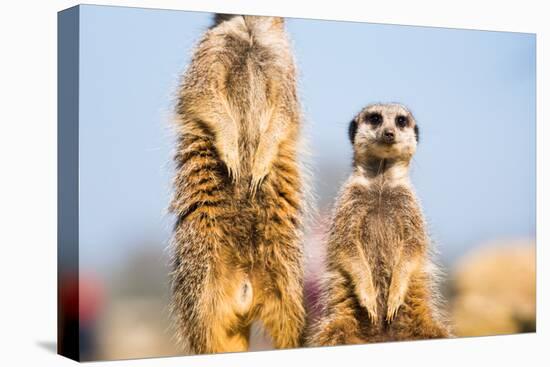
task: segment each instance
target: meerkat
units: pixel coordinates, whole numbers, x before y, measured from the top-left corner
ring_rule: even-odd
[[[175,161],[177,173],[174,182],[175,191],[170,208],[177,218],[172,241],[173,258],[171,311],[175,317],[179,339],[188,353],[207,353],[247,351],[251,323],[260,320],[277,348],[298,347],[302,341],[305,315],[303,300],[303,248],[302,241],[305,187],[299,158],[301,117],[296,88],[296,69],[282,18],[232,15],[217,15],[212,26],[199,42],[182,82],[178,96],[176,126],[178,141]]]
[[[409,165],[416,150],[419,134],[419,128],[411,112],[400,104],[375,104],[365,107],[349,124],[349,137],[353,146],[353,172],[342,188],[336,203],[327,242],[326,266],[327,275],[324,284],[322,299],[323,313],[312,329],[308,342],[312,345],[335,345],[373,342],[448,337],[449,332],[436,306],[437,297],[434,286],[434,268],[429,259],[430,241],[426,232],[425,220],[409,179]]]

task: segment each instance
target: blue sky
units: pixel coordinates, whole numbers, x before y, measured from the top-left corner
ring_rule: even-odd
[[[412,178],[443,260],[452,260],[470,248],[490,240],[515,237],[535,237],[535,35],[525,34],[296,19],[287,19],[287,26],[300,72],[299,90],[305,118],[316,188],[321,208],[330,205],[335,194],[350,171],[351,149],[347,139],[347,123],[365,105],[372,102],[401,102],[414,112],[421,129],[421,142],[412,167]],[[84,264],[113,263],[138,248],[149,245],[162,250],[168,243],[173,219],[166,212],[171,190],[173,137],[171,129],[172,106],[179,78],[189,61],[193,46],[210,23],[211,15],[206,13],[93,6],[82,6],[80,16],[80,260]]]

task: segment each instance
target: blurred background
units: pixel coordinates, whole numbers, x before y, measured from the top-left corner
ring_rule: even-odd
[[[423,205],[439,263],[445,274],[441,286],[446,310],[457,336],[492,335],[535,331],[535,34],[526,34],[297,19],[286,20],[300,72],[299,90],[305,119],[304,133],[310,145],[309,161],[313,174],[318,211],[306,238],[308,296],[314,298],[323,251],[322,236],[334,196],[350,171],[351,149],[347,136],[347,124],[364,105],[374,102],[401,102],[413,110],[420,127],[420,145],[412,167],[412,179]],[[181,354],[170,335],[167,315],[168,285],[168,250],[173,218],[166,212],[171,194],[173,135],[171,127],[172,109],[179,79],[189,61],[195,43],[210,24],[212,15],[206,13],[95,6],[80,7],[80,283],[78,313],[84,359],[123,359]],[[254,327],[251,350],[270,349],[269,339]],[[74,296],[61,301],[74,304]],[[69,279],[67,295],[74,286]]]

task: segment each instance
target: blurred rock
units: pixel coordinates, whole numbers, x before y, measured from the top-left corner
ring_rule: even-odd
[[[170,320],[168,312],[169,282],[167,260],[156,249],[160,247],[145,243],[140,246],[136,246],[134,251],[108,275],[108,299],[99,324],[100,342],[100,359],[114,360],[119,359],[142,358],[181,355],[182,351],[177,348],[170,326]]]
[[[506,242],[492,243],[477,249],[463,258],[457,265],[453,278],[454,299],[452,307],[452,318],[454,325],[454,331],[457,336],[474,336],[534,332],[536,327],[536,254],[534,241],[508,241]]]
[[[160,300],[141,298],[130,298],[123,300],[114,301],[105,317],[100,329],[101,353],[100,358],[107,360],[142,358],[179,355],[183,353],[177,349],[169,331],[169,327],[164,303]]]

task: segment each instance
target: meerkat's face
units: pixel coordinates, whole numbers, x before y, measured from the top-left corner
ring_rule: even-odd
[[[349,128],[349,136],[354,148],[356,154],[360,157],[374,157],[384,159],[410,159],[415,152],[418,141],[419,134],[419,130],[415,120],[411,112],[406,108],[399,104],[376,104],[365,107],[351,122]]]

